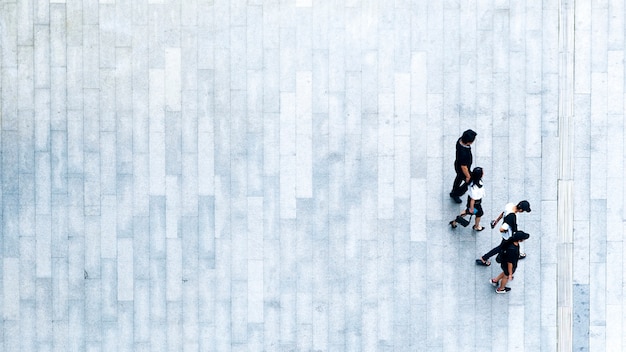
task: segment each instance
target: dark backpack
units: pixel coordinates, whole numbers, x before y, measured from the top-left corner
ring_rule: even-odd
[[[498,254],[496,257],[496,262],[501,263],[503,257],[504,258],[506,256],[507,252],[507,250],[511,249],[511,246],[515,246],[511,243],[508,243],[508,244],[501,246]]]

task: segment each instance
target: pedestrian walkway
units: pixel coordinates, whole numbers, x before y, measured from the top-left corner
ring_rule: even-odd
[[[25,2],[0,0],[0,164],[1,184],[0,351],[558,351],[562,305],[571,301],[571,345],[575,351],[626,351],[624,179],[624,68],[625,32],[624,5],[617,1],[575,1],[575,27],[559,26],[564,10],[574,2],[519,1],[233,0],[62,0]],[[475,265],[475,259],[500,242],[500,234],[487,226],[508,201],[530,200],[533,212],[518,216],[519,228],[530,234],[509,294],[496,294],[488,281],[500,268]],[[486,191],[482,232],[447,225],[462,209],[448,197],[454,176],[454,145],[468,127],[476,131],[473,166],[483,166]],[[573,214],[571,247],[561,246],[563,199],[558,187],[563,155],[559,108],[567,88],[573,108],[571,135]],[[559,258],[572,258],[569,267]]]

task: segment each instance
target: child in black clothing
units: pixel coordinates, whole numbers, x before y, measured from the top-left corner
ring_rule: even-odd
[[[512,290],[508,287],[506,287],[507,282],[513,279],[513,275],[516,269],[519,258],[519,243],[529,238],[529,234],[522,231],[518,231],[502,244],[500,255],[500,263],[502,271],[496,278],[490,279],[490,283],[495,286],[500,286],[496,289],[496,293],[506,293]]]

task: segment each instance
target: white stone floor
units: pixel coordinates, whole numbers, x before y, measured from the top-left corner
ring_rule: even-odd
[[[559,176],[559,1],[442,0],[0,0],[1,237],[0,351],[557,351],[557,180]],[[577,351],[626,351],[624,162],[624,59],[626,22],[624,0],[576,0],[574,110],[573,348]],[[473,260],[499,242],[497,231],[451,230],[446,224],[462,209],[447,197],[453,178],[454,142],[467,127],[477,131],[473,163],[486,171],[485,226],[510,201],[529,200],[534,211],[519,216],[520,228],[531,234],[509,295],[496,295],[487,280],[500,271],[475,265]]]

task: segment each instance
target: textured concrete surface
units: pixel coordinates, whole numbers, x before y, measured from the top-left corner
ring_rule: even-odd
[[[557,185],[559,158],[559,3],[547,1],[204,0],[6,0],[0,1],[1,236],[0,351],[557,351]],[[626,350],[624,210],[624,1],[575,1],[574,153],[574,224],[572,254],[573,348],[578,351]],[[520,228],[532,234],[508,295],[496,295],[487,280],[500,271],[475,265],[473,260],[500,241],[497,231],[451,230],[446,224],[462,209],[447,197],[453,181],[454,142],[467,127],[476,130],[475,165],[486,169],[485,226],[509,201],[530,200],[533,212],[519,216]]]

